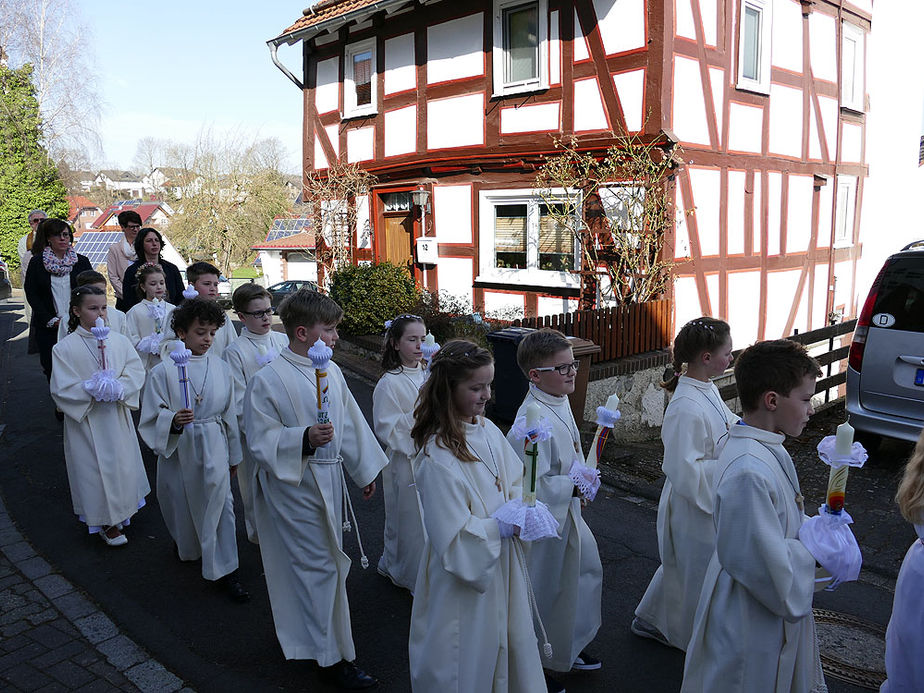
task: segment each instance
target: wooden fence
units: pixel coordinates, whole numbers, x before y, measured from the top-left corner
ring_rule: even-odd
[[[515,320],[512,326],[534,328],[549,327],[559,330],[567,335],[589,340],[600,346],[602,351],[591,356],[591,363],[607,361],[666,348],[672,342],[672,306],[669,300],[664,299],[644,303],[590,310],[582,310],[556,315]]]

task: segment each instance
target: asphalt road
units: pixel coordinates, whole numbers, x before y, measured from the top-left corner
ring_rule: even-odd
[[[129,546],[120,550],[109,549],[97,537],[90,537],[73,515],[63,459],[62,436],[36,356],[28,356],[20,303],[0,301],[0,425],[5,426],[0,439],[0,491],[13,518],[41,555],[100,605],[125,632],[161,662],[198,691],[326,691],[308,664],[285,662],[275,637],[258,548],[247,542],[240,516],[237,520],[241,578],[254,595],[251,603],[237,606],[201,579],[198,564],[180,564],[174,557],[171,540],[162,521],[154,492],[128,528]],[[628,628],[635,607],[658,563],[655,530],[656,505],[608,488],[586,511],[585,517],[596,535],[604,568],[603,625],[590,651],[604,661],[602,671],[561,676],[570,693],[613,691],[674,691],[680,687],[683,654],[631,635]],[[354,562],[348,585],[358,664],[382,680],[381,691],[409,691],[407,644],[411,597],[374,572],[382,545],[383,506],[381,492],[367,503],[353,487],[354,505],[371,567],[361,570],[354,535],[345,535],[345,549]],[[816,606],[852,614],[885,626],[893,598],[888,588],[862,583],[847,584],[835,593],[818,595]],[[346,378],[367,419],[371,414],[371,387],[362,380]],[[829,678],[830,691],[863,690]],[[155,486],[153,459],[149,454],[146,459],[152,490]]]

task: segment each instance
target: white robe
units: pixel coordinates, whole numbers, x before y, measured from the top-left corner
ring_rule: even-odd
[[[247,387],[254,374],[262,367],[258,360],[260,356],[260,347],[265,348],[267,357],[272,350],[278,354],[288,347],[288,338],[285,334],[271,330],[262,336],[251,333],[245,326],[240,336],[227,347],[222,356],[229,366],[235,383],[236,405],[243,457],[236,476],[241,494],[247,537],[253,543],[259,543],[253,516],[253,507],[252,492],[255,467],[244,440],[243,425],[243,403]]]
[[[580,438],[568,398],[550,395],[532,385],[516,416],[525,416],[527,405],[534,401],[539,402],[542,414],[552,425],[552,438],[538,443],[537,498],[546,504],[559,523],[559,538],[528,543],[526,547],[527,563],[540,615],[553,650],[552,659],[543,659],[543,665],[550,670],[567,672],[583,649],[594,639],[601,623],[601,608],[603,571],[595,538],[582,517],[580,499],[574,495],[575,486],[568,473],[575,458],[585,460],[580,451]],[[513,439],[509,433],[507,438],[521,460],[525,460],[524,441]]]
[[[714,476],[716,461],[727,438],[729,429],[739,419],[724,404],[714,383],[681,376],[665,413],[661,436],[664,444],[663,470],[666,476],[660,498],[657,520],[658,545],[661,562],[635,612],[638,617],[655,626],[675,648],[685,650],[690,637],[703,579],[715,546],[715,529],[713,520]]]
[[[821,669],[812,610],[816,560],[796,536],[805,517],[795,498],[800,495],[798,479],[791,458],[782,446],[784,436],[749,426],[735,424],[716,466],[716,495],[715,500],[716,548],[707,570],[687,652],[682,691],[688,693],[754,692],[803,693],[827,691]]]
[[[113,371],[124,389],[124,398],[117,402],[98,402],[85,391],[83,384],[99,368],[97,339],[89,332],[79,325],[76,330],[55,345],[52,351],[53,368],[50,386],[52,396],[57,406],[64,414],[64,441],[65,459],[74,512],[91,528],[113,525],[127,521],[144,503],[144,499],[150,490],[130,412],[139,407],[139,392],[144,381],[144,370],[128,339],[121,334],[113,332],[106,341],[106,366]]]
[[[427,539],[417,580],[412,610],[409,643],[409,658],[412,688],[419,693],[530,693],[546,690],[525,578],[525,559],[519,538],[501,539],[496,521],[491,516],[503,503],[521,495],[522,464],[495,424],[481,418],[477,424],[462,424],[470,450],[482,461],[462,462],[430,438],[413,463],[422,504]],[[495,485],[495,470],[503,490],[499,492]]]
[[[279,357],[254,375],[245,398],[244,413],[246,441],[257,468],[253,492],[254,516],[277,636],[286,659],[313,659],[322,667],[356,659],[345,583],[351,562],[343,549],[342,521],[344,517],[345,471],[360,488],[371,484],[388,461],[346,384],[338,365],[331,363],[328,369],[329,415],[335,431],[333,441],[310,456],[302,456],[303,431],[317,422],[315,370],[310,360],[287,349]]]
[[[924,689],[924,596],[924,524],[915,524],[918,537],[908,550],[901,567],[896,585],[892,613],[887,631],[885,660],[888,677],[879,690],[883,693],[918,693]]]
[[[130,337],[127,324],[127,317],[125,313],[111,305],[108,305],[105,323],[110,328],[112,332],[117,332],[127,337]],[[58,341],[64,340],[68,333],[68,320],[64,319],[59,322],[58,331]]]
[[[401,367],[396,371],[389,371],[382,375],[373,392],[373,416],[375,433],[385,446],[389,461],[382,474],[382,488],[385,506],[384,547],[378,567],[390,577],[394,583],[413,592],[421,558],[425,537],[419,500],[411,463],[416,454],[410,432],[414,422],[413,414],[420,388],[426,378],[423,366],[419,364],[416,368]]]
[[[135,347],[143,339],[159,331],[163,335],[169,327],[172,312],[176,307],[168,302],[161,302],[164,308],[164,316],[159,327],[151,312],[154,305],[151,301],[144,299],[131,307],[126,315],[128,335]],[[138,352],[146,369],[148,371],[162,361],[156,354]]]
[[[226,348],[239,336],[230,317],[226,314],[226,319],[224,323],[216,332],[208,353],[221,358]],[[169,365],[174,365],[169,355],[172,351],[176,349],[180,340],[171,326],[169,317],[165,322],[163,339],[161,343],[161,359]]]
[[[143,396],[142,412],[138,430],[143,440],[157,455],[157,495],[165,523],[177,546],[180,559],[186,561],[202,558],[202,576],[208,580],[216,580],[238,568],[238,557],[229,468],[240,464],[241,456],[233,379],[226,363],[215,355],[192,356],[188,366],[190,408],[194,411],[195,420],[178,435],[170,431],[175,412],[185,407],[176,365],[160,363],[149,373]],[[198,404],[193,402],[197,391],[204,400]]]

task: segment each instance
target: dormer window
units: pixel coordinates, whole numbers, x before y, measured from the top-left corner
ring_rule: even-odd
[[[344,117],[347,118],[375,114],[377,110],[376,97],[376,52],[375,39],[350,44],[346,47],[345,60],[344,93]]]
[[[548,88],[548,13],[547,0],[494,0],[494,37],[493,66],[494,96],[534,91]]]

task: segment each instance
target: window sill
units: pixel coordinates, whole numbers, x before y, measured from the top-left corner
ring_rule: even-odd
[[[341,120],[344,121],[354,119],[364,118],[378,116],[378,111],[376,107],[371,109],[357,110],[356,111],[346,112],[341,114]]]
[[[860,105],[854,104],[848,104],[842,103],[839,110],[860,115],[865,115],[866,112],[864,107]]]
[[[490,97],[493,99],[498,99],[511,96],[543,92],[549,89],[548,84],[537,83],[519,86],[504,87],[499,90],[495,89]]]
[[[559,289],[575,289],[580,287],[580,280],[578,276],[573,274],[560,272],[551,272],[539,270],[528,270],[513,269],[509,270],[497,270],[481,273],[475,278],[474,283],[497,284],[507,284],[513,288],[525,285],[536,286]]]
[[[754,82],[745,81],[741,81],[736,84],[736,90],[758,94],[764,96],[769,96],[770,92],[769,84],[765,85]]]

